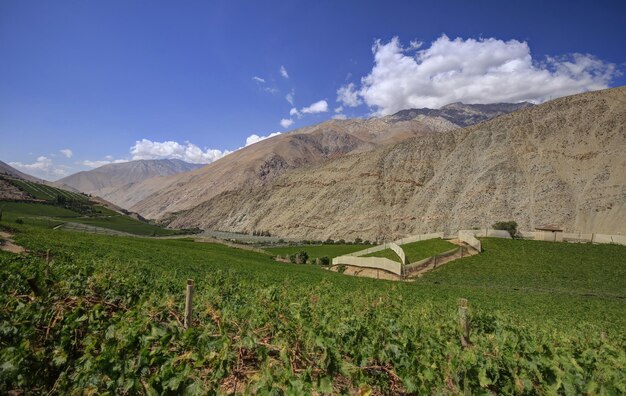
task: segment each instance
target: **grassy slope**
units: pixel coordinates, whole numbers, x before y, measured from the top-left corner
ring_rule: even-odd
[[[430,239],[432,240],[419,241],[407,244],[401,246],[405,253],[408,263],[412,263],[447,251],[455,248],[456,245],[441,239]],[[399,256],[391,249],[386,249],[381,251],[368,254],[363,257],[380,257],[387,258],[391,260],[399,262],[400,260]]]
[[[389,259],[393,261],[400,262],[400,257],[391,249],[386,249],[379,251],[367,254],[361,257],[378,257],[385,258]]]
[[[96,226],[138,235],[151,236],[149,235],[164,236],[177,234],[177,231],[166,229],[139,221],[124,215],[119,214],[101,206],[95,206],[96,210],[100,210],[103,213],[98,213],[98,217],[87,217],[68,209],[42,203],[10,202],[6,202],[0,201],[0,205],[3,209],[3,219],[7,221],[12,222],[19,218],[28,224],[49,227],[53,227],[68,221]]]
[[[423,282],[462,286],[464,287],[512,290],[518,289],[539,292],[550,292],[583,294],[588,293],[600,293],[608,295],[626,295],[626,247],[617,245],[602,245],[557,243],[537,241],[512,240],[492,238],[482,238],[483,250],[482,254],[454,262],[428,274],[423,278]]]
[[[4,220],[11,222],[20,217],[45,217],[68,218],[75,218],[81,215],[71,210],[51,205],[40,203],[18,202],[14,202],[0,201],[0,206],[3,210],[3,216],[7,216]]]
[[[37,252],[51,249],[56,262],[48,270],[61,291],[72,296],[62,301],[78,301],[52,331],[47,354],[41,355],[43,364],[58,364],[64,370],[65,350],[73,348],[71,340],[83,333],[84,359],[69,368],[71,379],[60,382],[59,388],[96,386],[101,392],[108,386],[128,386],[134,394],[149,385],[159,392],[181,392],[180,384],[216,389],[240,364],[258,374],[250,380],[265,392],[278,386],[296,393],[310,393],[309,382],[315,387],[328,388],[319,375],[334,381],[340,373],[354,384],[367,383],[391,394],[392,377],[357,367],[387,365],[397,373],[404,387],[422,393],[459,393],[462,380],[474,394],[493,382],[493,390],[511,394],[515,386],[548,394],[548,387],[578,377],[574,393],[582,391],[593,372],[594,383],[616,384],[624,354],[626,311],[623,301],[610,295],[626,288],[625,265],[626,247],[605,245],[595,246],[484,239],[485,253],[449,264],[410,284],[345,276],[313,266],[276,263],[267,255],[215,245],[185,241],[111,237],[19,227],[23,232],[15,236],[16,241]],[[11,299],[28,292],[25,279],[34,274],[42,280],[44,271],[40,263],[0,254],[1,298]],[[0,315],[16,315],[5,327],[41,328],[50,323],[60,308],[40,308],[36,299],[14,312],[8,303],[0,305]],[[474,325],[472,349],[461,352],[456,335],[456,302],[459,297],[469,298]],[[195,278],[196,329],[182,333],[171,312],[182,311],[185,279]],[[1,355],[15,367],[41,358],[33,341]],[[88,308],[90,300],[107,297],[119,310],[107,313],[111,305]],[[10,337],[36,337],[41,333],[21,330]],[[600,342],[600,331],[607,331],[610,344]],[[71,334],[66,345],[54,333]],[[512,385],[509,375],[519,376],[521,385]],[[584,378],[576,374],[584,363]],[[119,361],[128,362],[122,368],[114,369]],[[290,373],[294,365],[304,371]],[[42,312],[42,317],[30,318],[35,312]],[[109,379],[123,378],[118,384]],[[140,374],[145,379],[133,382]]]
[[[88,200],[84,195],[72,192],[38,183],[35,183],[23,180],[15,179],[10,179],[10,182],[17,186],[32,196],[37,199],[53,201],[59,195],[67,198],[85,202]]]
[[[401,246],[405,253],[408,263],[412,263],[450,250],[455,248],[458,246],[441,239],[429,239],[431,240],[420,241],[407,244]]]
[[[311,259],[326,256],[332,259],[332,258],[346,254],[369,248],[372,245],[358,245],[346,244],[344,245],[321,245],[313,246],[307,245],[282,247],[268,248],[264,249],[274,255],[291,255],[302,251],[306,251]]]

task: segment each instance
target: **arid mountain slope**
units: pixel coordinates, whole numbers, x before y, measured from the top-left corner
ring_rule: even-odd
[[[56,182],[67,185],[79,191],[101,197],[122,207],[129,207],[154,191],[148,188],[136,189],[137,185],[146,180],[156,177],[173,175],[194,170],[200,168],[204,164],[193,164],[174,159],[160,159],[156,160],[139,160],[105,165],[89,171],[79,172],[64,178]]]
[[[6,163],[0,160],[0,174],[5,174],[16,178],[34,182],[43,182],[43,180],[27,174],[20,171],[12,167]]]
[[[173,214],[168,219],[171,226],[240,231],[245,230],[269,230],[276,235],[321,239],[329,237],[338,238],[390,239],[419,232],[488,226],[497,220],[516,220],[524,230],[545,223],[560,224],[570,231],[617,233],[626,231],[626,87],[621,87],[562,98],[500,117],[478,125],[437,134],[427,134],[364,154],[349,155],[318,165],[292,171],[263,186],[253,186],[223,193],[192,209]]]
[[[529,106],[526,102],[518,104],[495,104],[484,112],[474,105],[455,104],[454,118],[447,115],[450,111],[423,109],[415,110],[413,114],[398,114],[380,118],[343,120],[333,120],[268,139],[242,149],[196,171],[158,180],[149,180],[143,185],[138,185],[136,189],[157,191],[130,209],[150,218],[160,218],[166,213],[192,208],[223,192],[240,189],[245,186],[263,186],[278,176],[300,167],[318,164],[350,154],[368,152],[385,145],[394,144],[413,137],[453,130],[473,121],[477,117],[492,117],[519,108]]]

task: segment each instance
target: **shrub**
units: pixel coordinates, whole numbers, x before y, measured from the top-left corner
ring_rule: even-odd
[[[24,221],[23,220],[18,218],[18,219],[15,220],[15,223],[18,224],[24,224]]]
[[[360,244],[364,241],[361,238],[357,237],[356,239],[355,237],[354,243],[356,244]]]
[[[305,251],[300,251],[295,255],[296,257],[296,263],[299,264],[305,264],[307,261],[309,257],[308,253]]]
[[[517,233],[517,223],[514,221],[500,221],[502,222],[497,222],[492,225],[492,228],[496,230],[503,230],[508,231],[512,238],[516,238],[515,237]]]
[[[320,265],[326,265],[324,266],[330,265],[330,258],[327,256],[322,256],[324,257],[319,257],[318,260]]]

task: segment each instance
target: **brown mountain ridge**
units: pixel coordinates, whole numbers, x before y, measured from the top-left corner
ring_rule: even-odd
[[[239,150],[198,170],[157,180],[149,180],[136,186],[137,195],[149,190],[153,193],[129,208],[149,218],[161,218],[169,212],[191,209],[224,192],[237,190],[246,187],[266,185],[276,178],[295,169],[323,163],[348,155],[370,152],[380,147],[400,142],[414,137],[440,133],[457,129],[469,123],[507,113],[516,109],[528,107],[529,103],[481,105],[465,105],[456,103],[440,110],[424,109],[415,109],[380,118],[340,120],[330,120],[314,126],[303,128],[265,140]]]
[[[626,86],[566,97],[504,115],[480,124],[461,129],[455,128],[435,133],[417,133],[415,137],[366,152],[355,152],[325,162],[304,166],[278,175],[267,183],[246,185],[236,189],[222,188],[199,204],[163,217],[171,227],[196,227],[237,231],[263,229],[278,235],[311,239],[338,238],[390,239],[419,232],[436,230],[453,231],[460,228],[485,227],[499,220],[516,220],[524,230],[545,223],[559,223],[569,231],[617,233],[626,233]],[[186,206],[166,204],[150,214]],[[180,188],[183,201],[190,184],[179,184],[171,193]]]

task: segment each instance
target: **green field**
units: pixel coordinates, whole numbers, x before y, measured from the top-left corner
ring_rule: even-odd
[[[439,238],[414,242],[402,245],[401,246],[407,258],[407,263],[413,263],[418,261],[435,255],[440,254],[455,248],[458,246]],[[380,257],[387,258],[393,261],[400,262],[400,257],[391,249],[384,249],[384,250],[368,254],[362,257]]]
[[[364,255],[361,257],[375,257],[386,258],[393,261],[399,262],[401,261],[399,256],[391,249],[385,249],[383,250],[382,250]]]
[[[457,248],[458,246],[442,239],[436,238],[437,239],[432,239],[405,244],[401,246],[405,253],[408,263],[413,263],[432,256]]]
[[[18,218],[26,224],[52,228],[69,221],[69,222],[85,224],[138,235],[149,236],[164,236],[180,234],[181,231],[165,229],[160,227],[136,220],[128,216],[120,214],[98,205],[94,206],[95,213],[89,216],[85,216],[72,210],[44,203],[24,202],[12,202],[0,201],[0,207],[3,211],[3,220],[14,223]]]
[[[326,244],[322,245],[306,245],[282,247],[266,248],[264,249],[273,255],[282,256],[295,254],[301,251],[305,251],[308,253],[309,257],[313,259],[323,257],[328,257],[331,259],[346,254],[369,248],[371,245],[340,244],[339,244]]]
[[[11,222],[21,217],[43,217],[68,218],[73,218],[80,217],[81,215],[68,209],[43,203],[19,202],[14,202],[0,201],[0,207],[3,211],[3,220]]]
[[[449,263],[413,282],[404,283],[345,276],[315,266],[277,263],[268,255],[216,245],[186,241],[101,236],[21,226],[3,221],[4,226],[17,227],[16,241],[34,252],[23,257],[0,252],[0,393],[21,389],[34,393],[61,393],[196,394],[237,392],[271,394],[342,393],[376,393],[463,394],[624,394],[626,390],[626,273],[626,247],[614,245],[560,244],[530,241],[483,239],[485,253]],[[469,298],[472,346],[462,349],[456,319],[457,299]],[[187,278],[196,280],[194,327],[186,332],[180,325],[184,303],[184,286]],[[54,260],[49,267],[34,254],[50,249]],[[28,282],[38,284],[36,294]]]

